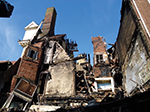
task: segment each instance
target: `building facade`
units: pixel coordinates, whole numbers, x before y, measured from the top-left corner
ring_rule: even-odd
[[[116,48],[117,56],[119,61],[119,65],[120,65],[122,70],[123,76],[122,84],[124,89],[129,95],[135,93],[139,90],[139,91],[143,91],[149,87],[148,85],[150,77],[150,68],[149,70],[150,60],[149,56],[150,54],[150,9],[150,5],[148,0],[123,0],[122,4],[121,15],[121,23],[116,43]]]
[[[96,81],[95,86],[97,91],[103,91],[112,90],[114,93],[114,82],[112,77],[111,76],[110,68],[111,68],[107,52],[107,47],[104,37],[97,36],[99,37],[92,37],[93,49],[94,53],[93,64],[93,71],[95,79],[95,83]]]
[[[34,22],[33,21],[28,25],[25,28],[25,32],[23,40],[19,40],[18,42],[23,48],[22,54],[18,65],[18,69],[14,71],[11,77],[13,79],[11,80],[10,89],[11,93],[6,101],[3,106],[5,108],[10,108],[13,104],[17,102],[16,108],[18,108],[24,111],[32,102],[34,96],[38,94],[43,94],[43,96],[40,101],[46,100],[44,102],[48,102],[50,97],[66,97],[73,96],[76,94],[75,85],[75,61],[70,59],[74,57],[73,52],[78,51],[76,42],[70,41],[66,38],[66,34],[63,34],[55,35],[54,31],[56,16],[57,15],[56,11],[54,7],[51,7],[46,9],[45,19],[38,25]]]

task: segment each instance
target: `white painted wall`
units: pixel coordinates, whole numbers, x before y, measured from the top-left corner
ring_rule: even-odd
[[[31,40],[31,39],[35,33],[36,29],[27,29],[29,30],[25,30],[27,31],[25,32],[23,40]]]
[[[38,27],[38,26],[33,20],[30,24],[25,27],[26,32],[25,32],[23,40],[31,40],[35,34]]]

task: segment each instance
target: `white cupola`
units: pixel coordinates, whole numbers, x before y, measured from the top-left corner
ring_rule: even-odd
[[[29,42],[31,42],[32,41],[34,37],[37,32],[38,26],[33,20],[30,24],[25,27],[25,33],[23,39],[24,40],[19,40],[18,42],[23,48],[27,46]]]
[[[30,24],[25,27],[25,31],[27,32],[25,32],[23,40],[30,40],[31,41],[32,40],[35,33],[38,27],[38,26],[33,20]]]

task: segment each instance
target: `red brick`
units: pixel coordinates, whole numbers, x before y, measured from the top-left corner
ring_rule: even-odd
[[[28,46],[30,47],[26,48],[25,54],[21,60],[20,64],[18,69],[17,76],[24,77],[27,79],[31,80],[35,83],[37,82],[38,70],[41,65],[42,60],[41,56],[42,58],[42,52],[41,48],[38,48],[39,46],[42,47],[42,43],[40,42],[41,43],[37,43],[33,46]],[[29,48],[33,49],[37,51],[38,51],[38,60],[29,60],[27,56],[27,52]],[[11,86],[11,90],[13,90],[16,84],[16,79],[13,78]]]
[[[103,42],[103,37],[97,36],[99,37],[92,37],[92,40],[94,53],[99,52],[106,52],[106,48],[104,40]]]

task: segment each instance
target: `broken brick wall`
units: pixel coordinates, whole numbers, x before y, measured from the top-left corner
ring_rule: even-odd
[[[94,53],[99,52],[106,52],[106,46],[104,40],[103,42],[103,37],[97,36],[99,37],[92,37],[92,40]]]
[[[126,6],[122,7],[122,14],[121,23],[118,36],[116,44],[118,52],[119,61],[121,65],[122,65],[125,59],[125,57],[129,48],[132,38],[132,34],[133,35],[136,28],[136,22],[135,24],[134,20],[129,4],[126,4]]]
[[[99,36],[97,37],[92,37],[93,51],[94,51],[93,64],[96,65],[101,63],[102,62],[109,64],[108,56],[106,52],[106,43],[104,38]]]
[[[110,68],[110,66],[95,66],[97,67],[93,67],[93,71],[94,75],[96,78],[103,77],[111,77]]]
[[[109,64],[108,55],[106,51],[106,43],[104,38],[99,36],[97,37],[92,37],[92,40],[94,53],[93,65],[94,63],[93,72],[95,77],[108,77],[112,76],[110,74]]]
[[[120,66],[122,67],[123,77],[123,88],[129,93],[131,93],[136,87],[137,89],[137,84],[142,85],[144,85],[150,78],[150,68],[149,70],[150,64],[149,54],[150,42],[148,36],[146,33],[142,23],[139,21],[139,17],[135,8],[134,3],[129,0],[125,0],[127,1],[123,1],[123,3],[121,13],[121,23],[120,27],[119,32],[116,43],[117,50],[119,61]],[[146,4],[148,4],[147,0],[143,0],[142,3],[143,4],[137,4],[141,7],[142,7]],[[144,13],[147,13],[146,10],[147,7],[145,5],[145,11],[142,9],[144,12],[141,11],[142,15]],[[139,2],[141,1],[137,0],[136,3],[141,3]],[[147,28],[149,26],[148,24]]]
[[[12,80],[11,87],[11,92],[15,87],[17,82],[17,78],[18,79],[21,77],[23,77],[31,81],[35,84],[37,83],[38,76],[42,62],[42,48],[41,50],[42,44],[44,42],[40,42],[40,43],[37,44],[37,42],[35,45],[31,45],[26,48],[25,53],[21,60],[17,73],[13,78]],[[31,51],[31,53],[29,56],[29,51]],[[35,52],[36,54],[36,56],[34,56]],[[33,54],[32,53],[31,49],[32,51],[33,49]],[[33,59],[34,58],[36,59]]]

